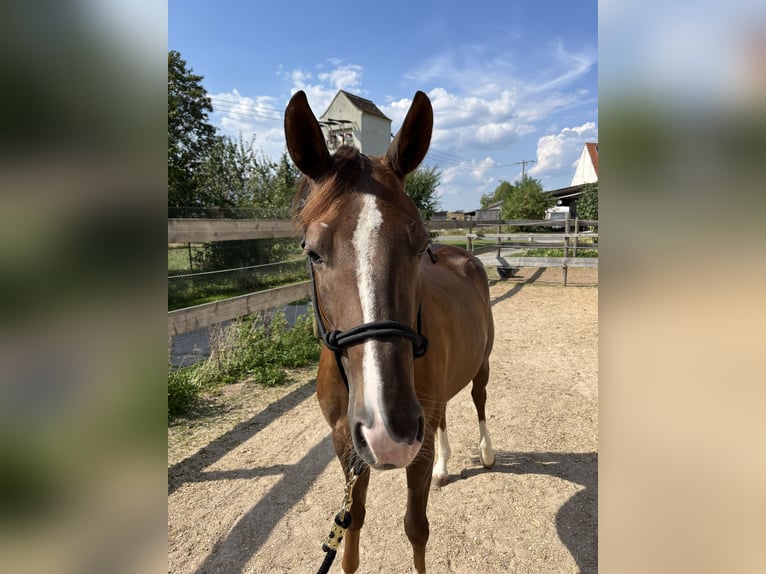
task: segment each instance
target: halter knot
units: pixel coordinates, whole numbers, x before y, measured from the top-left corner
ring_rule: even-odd
[[[330,350],[334,352],[340,352],[343,348],[339,340],[344,333],[338,330],[333,330],[325,333],[324,339],[324,343],[326,347]]]
[[[422,357],[426,352],[428,348],[429,341],[425,336],[421,334],[419,340],[419,346],[414,340],[413,343],[414,345],[413,350],[413,354],[415,358]]]

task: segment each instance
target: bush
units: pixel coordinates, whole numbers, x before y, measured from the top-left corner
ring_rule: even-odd
[[[598,188],[597,184],[589,184],[577,202],[577,211],[579,219],[592,220],[596,221],[599,219],[598,210]]]
[[[195,366],[179,368],[176,368],[171,365],[168,371],[168,416],[171,417],[177,416],[188,412],[198,399],[202,391],[202,387],[198,383],[195,376]]]

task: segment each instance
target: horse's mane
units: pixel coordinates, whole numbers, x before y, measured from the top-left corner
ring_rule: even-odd
[[[298,224],[302,226],[322,215],[338,203],[338,200],[356,186],[362,176],[371,172],[371,161],[352,146],[341,146],[332,158],[333,164],[330,170],[318,180],[313,180],[302,175],[297,184],[293,202],[293,214]]]

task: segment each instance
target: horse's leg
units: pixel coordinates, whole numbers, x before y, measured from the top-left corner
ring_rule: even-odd
[[[350,525],[345,534],[343,541],[343,547],[342,568],[345,574],[353,574],[359,568],[359,546],[360,530],[363,526],[366,514],[365,503],[370,474],[369,466],[364,465],[363,469],[356,482],[352,494],[352,505],[350,509],[352,520]],[[343,470],[344,481],[343,487],[347,479],[351,462],[353,450],[347,424],[342,424],[335,428],[332,433],[334,446],[338,459]],[[339,498],[343,491],[340,482],[337,490]]]
[[[492,468],[495,463],[495,456],[486,422],[485,408],[486,398],[486,388],[489,378],[489,362],[487,358],[484,362],[475,376],[474,375],[471,394],[477,411],[480,433],[480,458],[482,463],[485,468]]]
[[[317,396],[323,415],[332,429],[333,447],[343,470],[344,482],[339,484],[337,491],[339,500],[347,479],[351,460],[355,456],[347,420],[348,394],[337,367],[334,356],[325,349],[320,360],[317,378]],[[345,573],[353,574],[359,567],[359,535],[365,519],[366,511],[365,506],[367,489],[369,481],[369,467],[365,466],[353,489],[351,512],[352,521],[344,537],[343,548],[342,568]]]
[[[353,500],[350,512],[351,512],[352,522],[347,531],[343,542],[344,546],[342,561],[342,568],[344,573],[349,574],[353,574],[358,569],[360,561],[359,550],[360,531],[364,523],[366,512],[365,504],[367,491],[370,475],[370,471],[369,467],[365,466],[356,483],[352,492]]]
[[[447,484],[448,478],[447,462],[451,454],[446,426],[446,410],[435,433],[435,459],[432,476],[432,484],[436,486],[443,486]]]
[[[406,470],[408,490],[407,497],[407,507],[404,519],[405,532],[413,548],[413,557],[414,571],[420,574],[425,574],[425,554],[426,546],[429,536],[429,525],[426,513],[433,467],[433,434],[429,438],[428,433],[420,453]]]

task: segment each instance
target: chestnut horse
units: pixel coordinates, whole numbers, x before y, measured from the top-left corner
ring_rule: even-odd
[[[479,418],[481,463],[489,469],[496,461],[485,421],[486,388],[494,332],[486,271],[471,253],[453,246],[431,246],[429,234],[413,201],[405,193],[405,179],[424,159],[432,137],[433,113],[428,96],[418,91],[399,132],[383,156],[367,156],[350,147],[342,147],[331,157],[318,123],[302,91],[294,94],[284,114],[287,149],[296,166],[304,175],[296,193],[295,216],[302,231],[314,288],[316,315],[324,342],[317,375],[317,394],[322,413],[332,430],[334,448],[345,472],[360,461],[366,463],[353,489],[352,522],[346,535],[342,566],[350,574],[359,567],[359,533],[365,518],[365,503],[370,467],[378,470],[405,467],[408,489],[404,528],[413,548],[415,571],[425,573],[425,548],[430,533],[426,512],[431,482],[443,485],[447,480],[447,459],[450,453],[445,420],[446,402],[473,380],[472,396]]]

